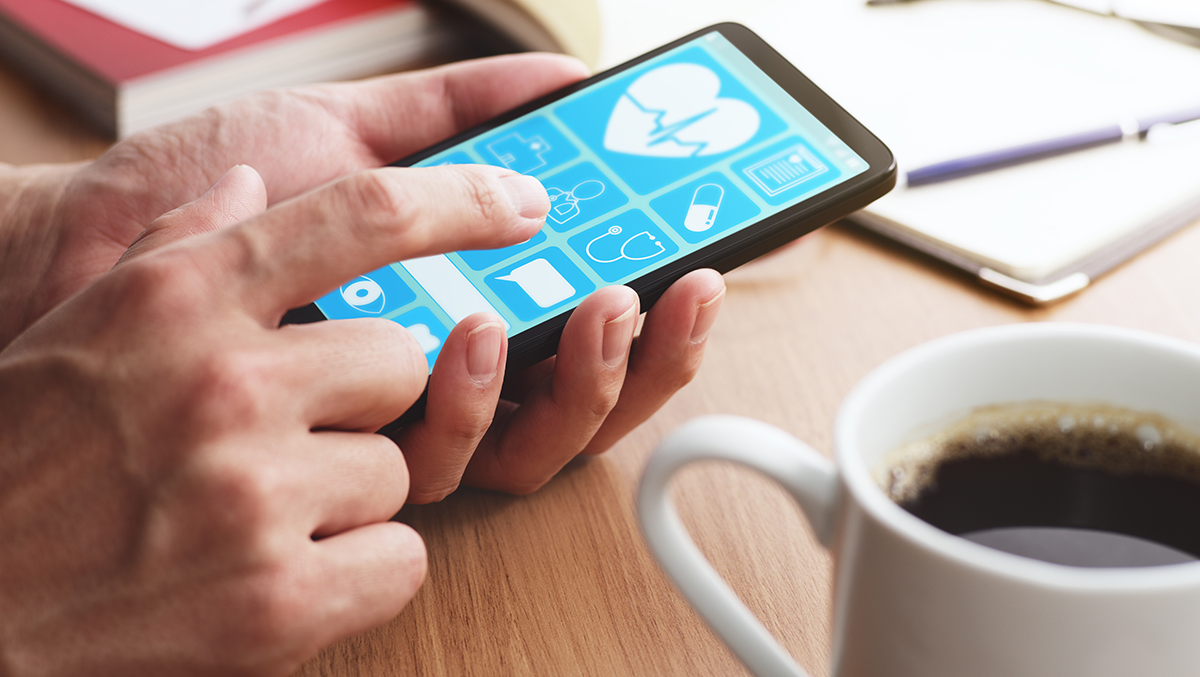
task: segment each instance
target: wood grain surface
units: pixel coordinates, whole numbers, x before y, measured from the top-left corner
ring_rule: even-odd
[[[304,676],[397,675],[740,675],[744,669],[688,608],[654,564],[640,538],[633,506],[639,474],[659,438],[688,418],[711,412],[753,416],[788,430],[827,454],[832,450],[831,428],[839,402],[863,375],[889,357],[925,341],[961,330],[1013,322],[1062,321],[1116,324],[1200,342],[1200,228],[1188,228],[1110,274],[1081,295],[1048,309],[1030,309],[977,286],[968,278],[850,226],[834,225],[730,274],[723,314],[711,335],[706,362],[698,378],[649,421],[601,457],[573,463],[543,490],[523,498],[463,489],[437,505],[407,508],[399,515],[427,540],[430,567],[428,581],[408,608],[390,623],[327,648],[297,673]],[[791,500],[767,480],[749,471],[713,462],[683,470],[673,488],[681,513],[699,544],[752,609],[813,676],[826,675],[830,629],[831,557],[815,542]],[[109,145],[62,107],[7,70],[0,67],[0,161],[17,164],[92,158]]]

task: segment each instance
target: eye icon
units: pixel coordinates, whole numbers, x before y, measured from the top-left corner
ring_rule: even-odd
[[[361,276],[340,288],[340,293],[344,301],[352,308],[366,314],[380,314],[385,307],[386,299],[382,287],[374,280],[365,276]]]

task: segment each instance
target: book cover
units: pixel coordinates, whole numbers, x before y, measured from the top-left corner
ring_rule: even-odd
[[[364,76],[390,69],[429,54],[432,47],[452,40],[417,0],[329,0],[204,49],[188,50],[162,42],[60,0],[0,0],[0,53],[21,70],[80,109],[100,127],[117,136],[259,89],[321,80]]]

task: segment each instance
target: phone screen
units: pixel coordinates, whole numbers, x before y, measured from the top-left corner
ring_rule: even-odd
[[[495,250],[463,251],[395,263],[353,280],[315,302],[326,318],[381,317],[401,323],[419,340],[432,366],[453,324],[476,312],[489,310],[505,320],[511,338],[573,308],[600,286],[625,283],[684,257],[867,171],[869,164],[718,31],[713,30],[489,130],[421,158],[414,166],[476,163],[500,166],[539,178],[549,193],[551,206],[544,228],[528,242]]]

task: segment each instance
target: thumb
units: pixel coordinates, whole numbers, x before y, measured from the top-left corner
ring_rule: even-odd
[[[256,170],[246,165],[236,165],[222,176],[209,190],[195,200],[164,214],[153,221],[134,241],[122,256],[117,265],[182,239],[222,229],[265,211],[267,204],[267,194],[263,180]]]

